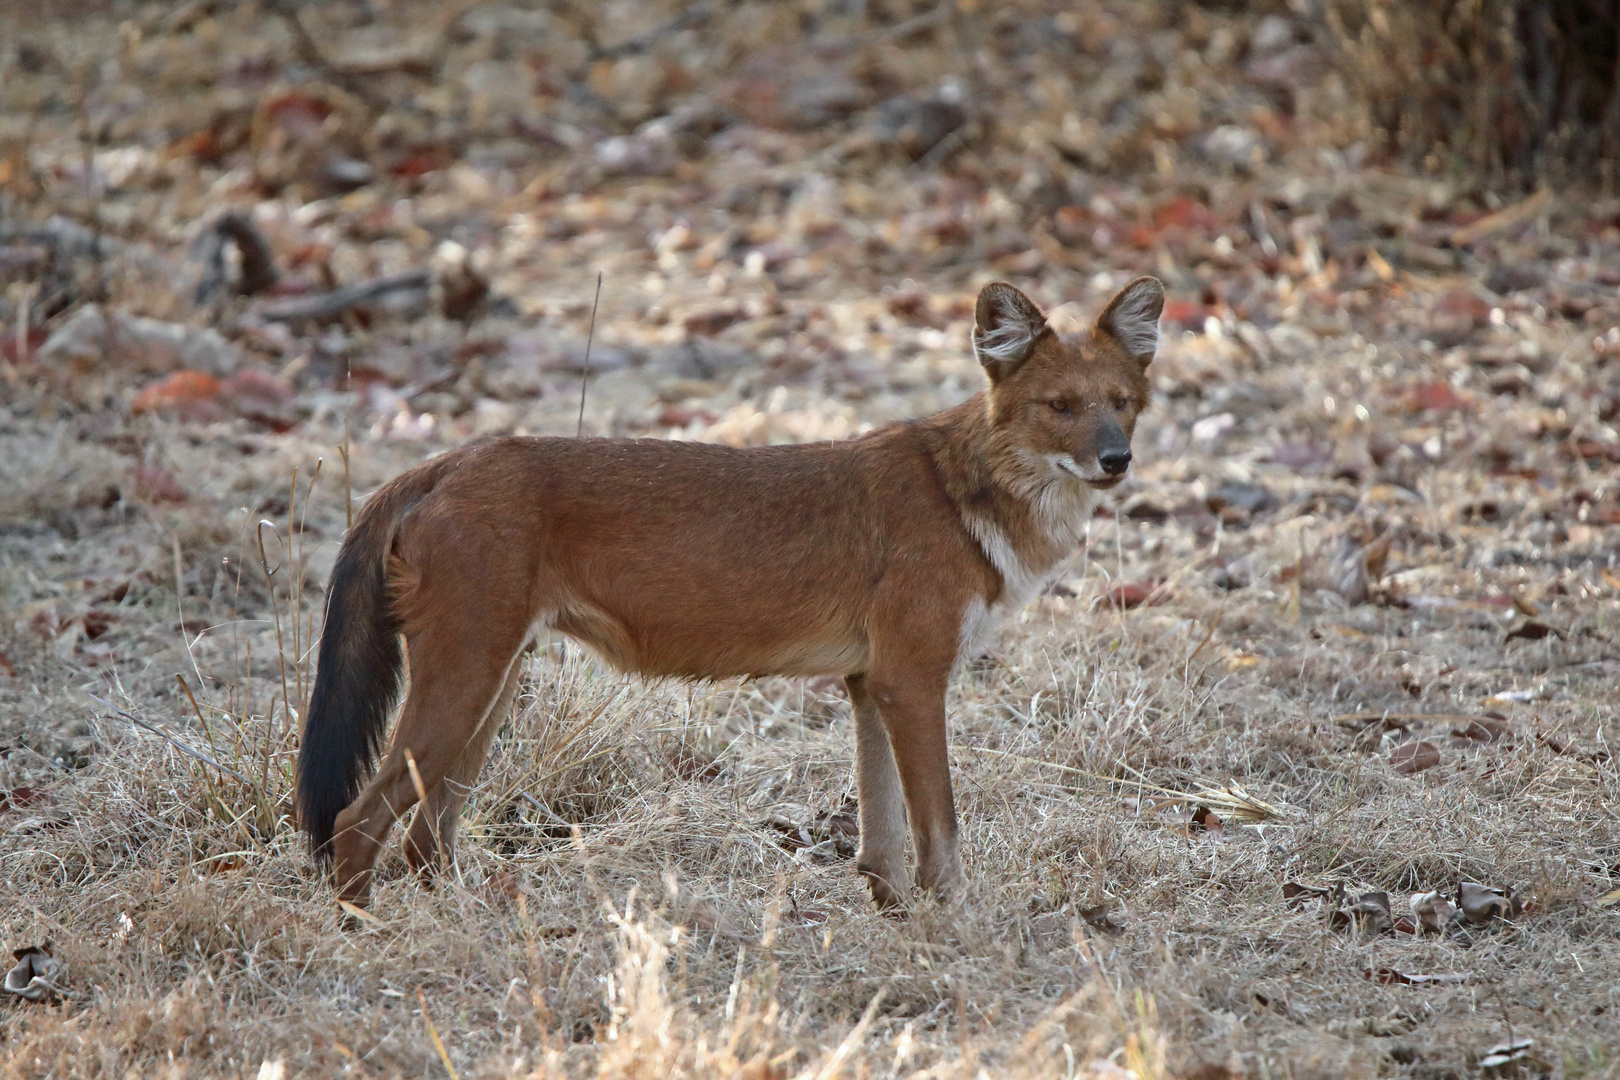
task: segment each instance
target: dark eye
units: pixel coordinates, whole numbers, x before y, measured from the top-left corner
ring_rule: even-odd
[[[1123,411],[1129,404],[1128,399],[1124,397],[1115,397],[1112,402],[1113,408],[1117,411]]]
[[[1060,399],[1054,399],[1049,402],[1051,408],[1055,411],[1061,413],[1065,413],[1070,411],[1070,405],[1066,400]]]

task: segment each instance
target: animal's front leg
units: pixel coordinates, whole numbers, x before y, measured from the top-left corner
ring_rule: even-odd
[[[900,779],[888,733],[877,704],[867,688],[864,676],[848,676],[845,681],[852,703],[856,727],[856,763],[859,815],[860,847],[857,856],[857,869],[867,879],[875,903],[882,910],[901,908],[910,883],[904,864],[905,808]]]
[[[908,814],[917,862],[916,884],[940,897],[948,896],[961,877],[957,827],[949,768],[944,705],[945,681],[944,672],[884,678],[874,675],[867,678],[867,689],[877,703],[893,752]]]

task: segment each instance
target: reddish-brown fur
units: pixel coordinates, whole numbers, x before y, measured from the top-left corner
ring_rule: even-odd
[[[412,865],[429,868],[450,854],[456,818],[513,696],[525,647],[550,628],[583,642],[623,670],[656,676],[843,675],[855,710],[861,837],[860,865],[880,906],[901,904],[908,888],[903,852],[908,817],[920,887],[944,893],[960,875],[943,702],[953,668],[998,617],[1023,604],[1074,551],[1097,491],[1121,480],[1135,419],[1145,405],[1162,290],[1154,279],[1138,279],[1119,294],[1089,334],[1062,339],[1023,295],[1004,283],[987,286],[979,300],[974,344],[991,384],[957,408],[845,442],[749,449],[653,440],[508,438],[462,448],[414,468],[379,491],[362,511],[334,573],[328,631],[299,766],[300,808],[319,853],[332,855],[340,895],[358,904],[367,896],[373,863],[392,823],[418,800],[407,752],[429,797],[405,842]],[[339,814],[381,731],[359,714],[384,717],[393,686],[388,634],[404,638],[410,686],[388,753],[373,777]]]

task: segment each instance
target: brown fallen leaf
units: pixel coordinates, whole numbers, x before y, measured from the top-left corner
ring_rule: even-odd
[[[1457,905],[1466,921],[1477,924],[1488,924],[1498,919],[1507,920],[1520,913],[1521,905],[1513,896],[1511,890],[1504,890],[1472,882],[1459,882]]]
[[[141,464],[136,467],[134,473],[134,484],[136,496],[150,503],[176,503],[185,502],[187,498],[186,492],[177,479],[168,471],[157,465]]]
[[[1427,933],[1441,933],[1454,917],[1456,909],[1454,905],[1435,891],[1413,894],[1410,899],[1410,907],[1417,921],[1418,928]]]
[[[181,369],[146,386],[134,399],[130,408],[132,413],[139,413],[174,410],[190,413],[197,412],[213,404],[220,394],[222,385],[219,379],[205,372]]]
[[[1112,934],[1122,931],[1124,927],[1110,918],[1113,907],[1112,902],[1105,902],[1087,907],[1077,908],[1076,912],[1087,925],[1101,932]]]
[[[1513,743],[1513,734],[1511,726],[1507,721],[1488,717],[1470,720],[1466,725],[1452,727],[1450,734],[1454,739],[1487,744],[1502,742]]]
[[[1537,216],[1550,198],[1550,189],[1543,187],[1525,199],[1458,228],[1452,232],[1450,239],[1454,247],[1467,247],[1499,232],[1526,224]]]
[[[1285,900],[1295,901],[1302,903],[1310,899],[1330,900],[1334,894],[1331,888],[1310,886],[1296,881],[1288,881],[1282,887],[1282,893]]]
[[[1441,760],[1439,749],[1427,740],[1401,744],[1390,751],[1389,760],[1394,771],[1403,775],[1410,775],[1439,765]]]
[[[1395,924],[1388,895],[1383,892],[1372,892],[1359,895],[1351,904],[1338,907],[1329,914],[1329,927],[1335,929],[1342,929],[1355,926],[1363,940],[1386,933],[1394,932]]]
[[[1213,841],[1218,842],[1223,839],[1224,826],[1221,818],[1207,807],[1200,805],[1194,810],[1189,826],[1189,832],[1194,834],[1203,833]]]
[[[7,992],[35,1002],[49,1002],[61,993],[54,981],[63,966],[51,953],[52,943],[48,941],[41,946],[27,947],[14,950],[13,955],[17,962],[5,977],[3,986]]]
[[[1605,908],[1620,907],[1620,888],[1616,888],[1600,897],[1596,902],[1598,907]]]
[[[1516,639],[1531,640],[1541,640],[1549,636],[1564,637],[1563,632],[1540,621],[1527,618],[1523,623],[1509,631],[1506,635],[1504,641],[1511,641]]]
[[[1139,581],[1115,582],[1102,590],[1097,601],[1098,605],[1123,610],[1134,608],[1138,606],[1156,604],[1164,598],[1159,592],[1160,583]]]

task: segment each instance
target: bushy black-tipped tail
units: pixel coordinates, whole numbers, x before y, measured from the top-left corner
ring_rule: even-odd
[[[330,860],[335,818],[358,795],[381,750],[388,719],[399,694],[403,657],[386,577],[385,557],[392,542],[393,523],[386,515],[366,514],[344,543],[331,576],[325,621],[318,656],[318,668],[303,732],[297,768],[297,803],[301,824],[308,833],[312,851],[320,861]]]

